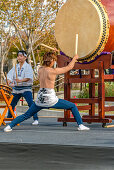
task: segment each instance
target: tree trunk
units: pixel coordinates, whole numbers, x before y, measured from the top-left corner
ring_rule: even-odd
[[[0,64],[0,84],[4,83],[3,82],[4,73],[3,72],[4,60],[4,56],[2,56]]]

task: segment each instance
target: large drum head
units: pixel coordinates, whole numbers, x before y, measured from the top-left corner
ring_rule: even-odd
[[[80,35],[79,36],[78,40],[78,52],[79,58],[81,62],[89,60],[91,60],[97,56],[103,49],[106,43],[108,38],[109,26],[108,18],[106,13],[101,3],[97,0],[68,0],[62,7],[59,11],[56,18],[55,27],[55,36],[57,41],[60,48],[67,56],[72,57],[74,56],[75,52],[75,42],[76,34]]]

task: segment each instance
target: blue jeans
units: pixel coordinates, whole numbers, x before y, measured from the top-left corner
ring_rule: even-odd
[[[13,111],[18,102],[21,97],[24,97],[26,101],[27,102],[29,107],[33,104],[33,100],[32,93],[31,91],[24,91],[26,92],[17,94],[13,93],[13,97],[14,96],[12,101],[11,104]],[[37,113],[37,111],[33,116],[34,121],[35,120],[38,120]],[[8,115],[7,118],[11,118],[12,116],[10,112],[11,111],[8,111]]]
[[[48,107],[43,107],[37,106],[34,102],[32,105],[25,114],[23,114],[17,117],[9,124],[11,128],[27,119],[31,117],[37,112],[38,112],[43,109],[55,108],[58,109],[69,109],[71,110],[75,120],[76,121],[78,125],[83,124],[82,119],[76,106],[74,103],[61,99],[59,99],[59,100],[54,106]]]

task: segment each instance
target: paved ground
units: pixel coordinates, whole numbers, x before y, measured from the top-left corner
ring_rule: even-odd
[[[93,147],[72,146],[56,145],[48,145],[22,144],[7,144],[1,143],[0,154],[0,169],[3,170],[114,170],[114,148]]]
[[[102,128],[101,124],[97,123],[88,124],[84,124],[92,129],[89,131],[77,131],[77,123],[68,123],[68,127],[63,127],[61,122],[57,122],[57,118],[39,118],[39,126],[31,126],[32,118],[15,127],[12,132],[8,133],[3,132],[3,124],[0,128],[0,170],[57,170],[61,170],[65,169],[66,170],[114,170],[114,128]],[[42,112],[46,112],[44,109]],[[114,125],[114,120],[113,123]]]
[[[77,131],[77,124],[75,123],[68,123],[68,125],[67,127],[63,127],[61,122],[57,122],[57,119],[55,118],[40,118],[39,121],[39,125],[37,126],[32,126],[31,124],[33,120],[32,121],[32,118],[24,122],[19,126],[14,127],[12,132],[8,133],[4,133],[3,130],[4,126],[1,126],[0,129],[0,142],[20,143],[48,144],[67,145],[72,145],[91,146],[95,146],[110,147],[114,147],[114,128],[102,128],[101,124],[97,123],[89,124],[84,124],[91,128],[91,130],[89,131]]]

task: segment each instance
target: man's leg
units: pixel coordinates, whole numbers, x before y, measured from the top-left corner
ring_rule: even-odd
[[[53,106],[51,108],[61,109],[65,109],[69,110],[67,109],[71,110],[75,120],[76,120],[76,121],[78,125],[83,124],[83,122],[78,110],[75,104],[66,100],[60,99],[59,99],[58,103],[57,103]]]
[[[33,92],[27,91],[22,94],[28,104],[29,107],[33,104],[33,100],[32,93]],[[38,121],[38,118],[37,113],[33,115],[33,119]]]
[[[78,129],[78,130],[82,130],[80,131],[85,130],[89,130],[91,129],[83,125],[83,122],[78,110],[75,104],[71,102],[61,99],[59,99],[59,101],[53,106],[50,108],[64,109],[70,109],[71,110],[75,120],[79,126]]]
[[[29,119],[31,117],[37,112],[38,112],[42,109],[44,108],[37,106],[34,102],[31,107],[27,110],[27,112],[17,117],[9,124],[10,128],[11,128],[20,123],[24,121],[25,120]],[[5,129],[4,130],[5,132]]]

